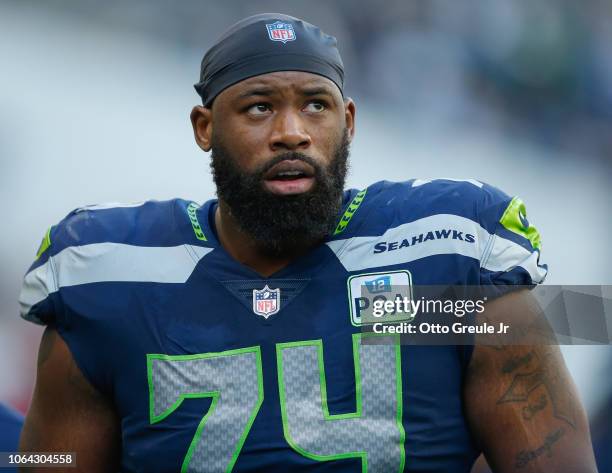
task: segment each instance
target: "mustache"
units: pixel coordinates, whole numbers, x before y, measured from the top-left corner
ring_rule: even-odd
[[[292,160],[301,161],[310,165],[315,171],[315,175],[316,177],[320,176],[322,172],[321,165],[313,158],[300,152],[292,152],[290,151],[277,155],[268,162],[264,164],[258,169],[254,173],[257,177],[262,178],[272,167],[285,160]]]

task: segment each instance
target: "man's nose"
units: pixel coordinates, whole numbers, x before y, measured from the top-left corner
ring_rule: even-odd
[[[303,121],[297,112],[293,111],[285,111],[278,114],[275,118],[274,128],[270,138],[270,146],[273,151],[286,150],[296,150],[305,149],[309,147],[311,143],[311,138],[305,128]]]

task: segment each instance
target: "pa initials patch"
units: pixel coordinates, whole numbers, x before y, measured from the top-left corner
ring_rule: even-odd
[[[398,298],[412,300],[412,278],[410,272],[405,270],[388,272],[359,274],[349,277],[347,283],[350,309],[351,323],[355,326],[369,325],[378,322],[393,322],[410,321],[415,317],[410,313],[401,313],[387,314],[385,318],[378,319],[372,316],[372,312],[375,302],[393,301]]]

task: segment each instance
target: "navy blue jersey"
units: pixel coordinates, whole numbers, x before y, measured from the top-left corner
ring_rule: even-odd
[[[23,416],[16,411],[0,403],[0,452],[17,452],[19,449],[19,439],[21,430],[23,423]],[[17,472],[17,468],[2,470],[8,473]]]
[[[115,405],[121,420],[122,450],[121,467],[123,472],[315,472],[467,472],[478,454],[462,412],[462,384],[470,352],[459,346],[412,346],[362,344],[358,297],[349,281],[367,282],[382,275],[415,285],[536,284],[543,280],[547,269],[539,263],[540,235],[526,219],[524,203],[478,181],[415,180],[401,183],[379,182],[360,192],[347,190],[337,227],[328,240],[266,279],[232,259],[218,242],[214,228],[215,199],[201,206],[186,200],[86,207],[74,211],[46,234],[36,260],[25,277],[20,303],[23,317],[37,323],[54,325],[67,343],[84,376]]]

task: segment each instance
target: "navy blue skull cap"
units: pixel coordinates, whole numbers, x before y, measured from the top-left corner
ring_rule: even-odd
[[[201,64],[200,81],[193,86],[202,99],[203,105],[209,108],[216,96],[228,87],[248,78],[267,73],[282,71],[299,71],[317,74],[327,78],[334,82],[342,94],[344,85],[344,68],[335,37],[326,34],[317,27],[298,18],[278,13],[264,13],[248,17],[231,26],[205,54]]]

